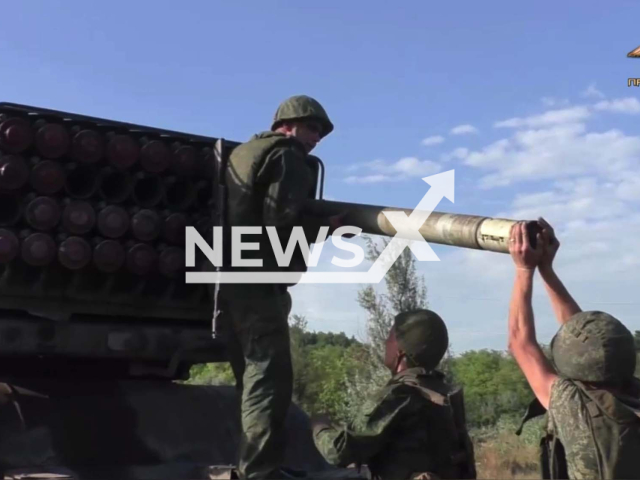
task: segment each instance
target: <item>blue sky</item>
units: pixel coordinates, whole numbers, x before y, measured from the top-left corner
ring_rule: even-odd
[[[52,0],[36,2],[13,2],[3,5],[3,24],[0,33],[0,99],[195,133],[244,140],[267,127],[280,100],[303,92],[321,100],[337,128],[315,151],[328,167],[326,192],[331,198],[355,202],[413,207],[426,191],[421,176],[456,168],[456,203],[442,202],[440,210],[489,215],[547,215],[565,238],[558,262],[576,296],[592,302],[588,307],[616,312],[630,328],[640,328],[637,298],[639,254],[633,233],[640,234],[639,208],[640,144],[638,129],[640,89],[627,88],[627,77],[640,77],[640,60],[628,59],[625,54],[640,44],[637,22],[640,12],[638,2],[618,0],[605,8],[602,2],[403,2],[401,8],[382,1],[325,2],[292,6],[290,2],[189,2],[181,5],[166,1],[92,3]],[[444,314],[451,327],[453,349],[503,348],[511,276],[508,256],[439,247],[440,265],[420,265],[429,286],[431,306]],[[308,315],[312,328],[362,333],[365,318],[354,302],[355,288],[297,287],[293,291],[296,312]],[[556,329],[544,298],[535,297],[543,341]],[[452,128],[473,125],[473,133],[451,134]]]

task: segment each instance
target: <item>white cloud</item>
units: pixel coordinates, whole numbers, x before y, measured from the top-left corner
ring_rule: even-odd
[[[635,294],[640,284],[640,251],[637,246],[640,235],[640,136],[627,134],[615,129],[592,131],[578,121],[588,117],[586,106],[568,113],[533,117],[515,117],[510,126],[524,128],[475,152],[470,152],[464,161],[467,165],[489,173],[481,179],[480,188],[512,184],[513,197],[506,209],[495,212],[494,217],[533,220],[542,215],[554,225],[562,244],[556,263],[559,274],[582,308],[604,310],[621,319],[631,330],[640,329],[640,318]],[[509,256],[472,251],[453,251],[450,256],[457,260],[453,264],[443,257],[441,263],[448,263],[447,272],[434,272],[437,278],[437,287],[459,292],[459,298],[469,297],[475,304],[474,309],[482,308],[489,325],[504,329],[513,269]],[[534,308],[539,326],[539,340],[546,341],[557,328],[541,285],[534,290]],[[590,112],[636,113],[637,103],[629,98],[599,102],[590,108]],[[468,279],[491,277],[491,290]],[[457,308],[446,305],[442,311],[453,311]],[[476,343],[471,336],[464,343]],[[532,183],[538,180],[546,180],[545,184]]]
[[[422,145],[429,146],[439,144],[445,141],[444,137],[437,135],[439,136],[431,136],[426,138],[421,141]]]
[[[458,147],[452,151],[441,156],[441,159],[444,163],[455,159],[460,160],[464,160],[468,155],[470,151],[466,148],[462,147]]]
[[[613,101],[602,101],[597,103],[594,107],[596,110],[630,114],[640,114],[640,102],[637,98],[633,97],[628,97],[628,98],[612,100]]]
[[[583,124],[568,124],[537,130],[527,130],[517,131],[510,139],[502,139],[487,146],[482,150],[469,153],[464,164],[488,171],[487,175],[482,178],[480,184],[482,188],[508,185],[518,181],[530,181],[544,179],[558,179],[593,174],[611,179],[621,179],[640,164],[640,136],[628,136],[617,130],[611,130],[604,132],[587,132]]]
[[[347,177],[344,181],[350,184],[357,184],[378,183],[387,181],[391,181],[393,179],[389,176],[380,174],[375,175],[355,176],[351,176]]]
[[[559,99],[552,97],[541,97],[541,102],[547,107],[561,106],[565,106],[569,104],[569,100],[565,99]]]
[[[349,336],[354,336],[361,341],[366,341],[366,312],[360,308],[356,301],[360,285],[354,284],[299,284],[289,289],[292,296],[292,314],[302,315],[307,319],[309,331],[323,331],[344,332]],[[324,251],[321,258],[325,256]]]
[[[431,175],[438,172],[441,168],[438,163],[428,160],[421,161],[414,157],[406,157],[398,161],[390,167],[390,170],[408,175],[417,176]]]
[[[412,178],[428,176],[439,172],[442,168],[439,163],[429,160],[420,160],[415,157],[405,157],[393,163],[389,163],[382,160],[375,160],[359,166],[368,170],[368,174],[361,176],[350,176],[345,179],[346,183],[354,184],[387,182],[400,181]]]
[[[583,105],[560,109],[549,110],[541,114],[524,117],[513,117],[506,120],[502,120],[494,123],[494,128],[538,128],[571,123],[581,123],[592,117],[593,113],[598,112],[607,111],[616,113],[635,114],[640,113],[640,101],[634,97],[609,100],[603,100],[591,106]],[[548,97],[543,97],[543,103],[548,106],[555,106],[559,104],[556,100]]]
[[[637,246],[640,235],[640,198],[626,199],[617,188],[621,183],[599,178],[595,175],[570,179],[552,184],[541,190],[528,191],[515,195],[506,210],[495,212],[494,217],[515,219],[535,219],[542,215],[553,225],[561,242],[561,247],[555,262],[557,272],[579,305],[585,310],[603,310],[617,317],[632,330],[640,330],[640,316],[638,312],[637,291],[640,286],[640,251]],[[441,261],[427,264],[418,264],[418,271],[425,276],[429,297],[430,307],[441,315],[450,328],[453,351],[457,353],[469,348],[506,348],[506,325],[514,274],[514,268],[510,255],[457,248],[447,248],[438,253]],[[536,275],[533,302],[539,341],[548,343],[558,327],[539,276]],[[477,337],[475,333],[480,329],[494,334]]]
[[[588,88],[581,93],[581,96],[585,97],[598,98],[605,98],[605,96],[601,91],[597,90],[595,84],[591,84]]]
[[[586,221],[609,219],[633,214],[632,204],[619,192],[615,182],[601,181],[594,177],[583,177],[556,183],[552,189],[533,193],[518,194],[513,201],[511,210],[507,212],[499,212],[497,216],[510,215],[516,218],[528,218],[535,219],[543,213],[558,222],[569,224],[577,220]]]
[[[518,219],[534,219],[540,216],[547,218],[559,233],[561,244],[565,238],[569,248],[563,248],[564,263],[573,271],[573,278],[582,280],[579,275],[595,275],[607,271],[613,274],[623,272],[636,277],[636,285],[640,284],[640,277],[633,266],[640,264],[640,252],[637,247],[637,239],[640,234],[640,198],[628,198],[618,189],[619,183],[600,180],[594,177],[587,177],[560,183],[550,190],[517,195],[509,211],[498,212],[497,216]]]
[[[630,175],[625,178],[617,185],[616,190],[616,194],[618,198],[626,200],[633,200],[640,201],[640,175],[632,176],[634,175]]]
[[[459,125],[453,128],[450,132],[452,135],[456,135],[473,134],[478,132],[478,129],[472,125],[468,124],[462,124],[464,125]]]
[[[500,128],[517,128],[526,127],[535,128],[553,125],[580,122],[585,120],[591,116],[591,113],[587,107],[583,106],[572,107],[572,108],[552,110],[546,112],[542,114],[526,117],[515,117],[505,120],[496,122],[493,127]]]

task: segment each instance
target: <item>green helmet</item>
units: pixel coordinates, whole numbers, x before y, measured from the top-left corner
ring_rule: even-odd
[[[437,367],[447,350],[449,341],[447,328],[440,316],[429,310],[414,310],[396,315],[394,324],[396,339],[400,348],[415,365],[431,370]]]
[[[285,120],[293,120],[312,119],[321,123],[322,127],[322,137],[324,137],[333,131],[334,127],[325,110],[317,100],[305,95],[297,95],[289,98],[282,102],[277,109],[271,129],[272,131],[279,127]]]
[[[636,365],[636,357],[634,337],[631,333],[620,321],[608,314],[596,311],[578,313],[572,316],[570,320],[562,326],[552,340],[551,349],[554,364],[559,374],[570,379],[589,382],[606,382],[617,383],[624,382],[633,377]]]

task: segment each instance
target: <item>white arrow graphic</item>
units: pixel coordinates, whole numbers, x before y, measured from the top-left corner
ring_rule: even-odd
[[[454,190],[455,184],[454,169],[421,179],[432,186],[409,216],[402,211],[383,212],[397,233],[367,273],[374,275],[377,283],[382,279],[405,248],[409,246],[419,261],[439,261],[439,258],[419,232],[419,230],[444,196],[454,203]]]

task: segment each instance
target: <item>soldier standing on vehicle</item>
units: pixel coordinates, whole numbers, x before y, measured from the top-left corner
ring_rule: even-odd
[[[427,310],[415,310],[397,315],[386,342],[385,364],[393,376],[386,386],[370,399],[354,421],[348,426],[335,427],[327,418],[321,417],[312,420],[315,442],[320,451],[330,463],[342,467],[352,464],[367,465],[374,479],[389,480],[447,478],[468,479],[476,477],[473,447],[467,432],[464,417],[464,407],[461,388],[456,390],[444,382],[444,375],[435,369],[448,349],[448,332],[443,320],[434,312]]]
[[[582,312],[553,270],[552,262],[560,245],[550,225],[541,218],[539,223],[543,230],[537,237],[535,250],[530,244],[525,223],[518,223],[511,229],[510,252],[516,266],[516,272],[509,317],[509,347],[537,398],[530,406],[522,423],[548,410],[547,431],[542,443],[542,466],[543,478],[591,479],[640,478],[640,382],[634,376],[636,361],[634,339],[630,331],[618,320],[606,313],[596,311]],[[536,266],[541,274],[554,311],[561,326],[551,343],[552,364],[546,357],[536,341],[534,319],[531,302],[533,277]]]
[[[229,267],[229,258],[225,257],[225,269],[235,271],[305,271],[306,266],[298,247],[289,267],[279,267],[264,226],[275,226],[283,248],[287,245],[292,228],[299,225],[313,229],[325,224],[335,229],[339,224],[336,217],[314,220],[317,224],[309,226],[308,218],[303,218],[301,210],[304,203],[315,190],[308,155],[319,141],[330,133],[334,127],[323,107],[313,98],[302,95],[289,98],[279,106],[270,131],[254,135],[248,142],[236,147],[230,155],[225,178],[227,193],[226,226],[233,228],[239,226],[262,227],[262,234],[248,237],[259,244],[259,249],[242,251],[243,259],[260,259],[263,267]],[[242,436],[240,440],[238,470],[242,479],[280,478],[286,445],[285,420],[292,396],[292,378],[288,318],[291,309],[290,284],[222,284],[219,291],[220,326],[228,342],[229,357],[241,399]],[[313,234],[306,234],[309,242],[315,241]],[[225,242],[229,245],[230,234],[226,231]],[[224,248],[225,255],[231,255],[231,248]]]

